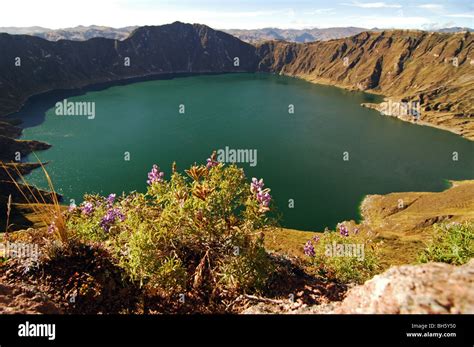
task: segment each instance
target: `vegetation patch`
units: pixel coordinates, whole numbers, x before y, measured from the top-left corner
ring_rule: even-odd
[[[155,164],[148,175],[147,192],[108,196],[86,195],[82,205],[65,207],[53,198],[53,204],[42,204],[41,198],[36,198],[29,204],[48,228],[4,233],[2,242],[40,246],[40,257],[34,261],[16,258],[7,252],[0,254],[0,281],[10,286],[35,288],[66,313],[209,313],[240,312],[259,302],[275,304],[282,306],[315,305],[342,300],[349,286],[362,283],[384,269],[390,252],[404,251],[394,249],[391,236],[400,236],[402,231],[391,230],[384,234],[380,228],[374,231],[370,222],[358,224],[352,221],[340,223],[334,231],[328,229],[323,233],[295,231],[279,228],[269,213],[272,208],[272,196],[261,178],[248,179],[241,168],[217,162],[215,153],[203,164],[195,164],[180,174],[174,164],[169,177]],[[434,261],[462,264],[473,257],[473,224],[452,222],[434,226],[435,235],[419,257],[421,262]],[[412,230],[405,238],[413,237],[418,249],[421,241]],[[52,192],[55,188],[44,170]]]
[[[9,241],[40,245],[41,257],[33,264],[5,257],[0,270],[0,276],[9,283],[32,285],[40,288],[67,313],[187,313],[236,312],[265,297],[310,304],[341,299],[346,286],[310,276],[294,260],[268,251],[265,247],[265,238],[270,236],[275,229],[275,222],[269,215],[272,198],[262,179],[247,179],[242,169],[217,162],[214,153],[205,164],[193,166],[182,174],[173,166],[169,180],[156,164],[148,174],[148,188],[146,193],[133,193],[120,196],[114,194],[104,197],[97,195],[86,195],[83,204],[65,209],[57,202],[46,211],[41,211],[47,230],[33,230],[6,234]]]
[[[474,224],[469,222],[461,223],[453,222],[434,226],[434,236],[423,251],[419,254],[419,261],[423,263],[430,262],[441,262],[456,265],[461,265],[467,263],[470,259],[474,257]]]
[[[373,276],[380,271],[380,264],[378,244],[371,239],[364,235],[360,234],[358,228],[353,228],[350,232],[348,227],[344,224],[339,224],[336,231],[330,231],[328,230],[321,234],[315,236],[305,244],[304,249],[305,254],[309,257],[311,266],[313,271],[316,275],[338,281],[344,283],[362,283]]]

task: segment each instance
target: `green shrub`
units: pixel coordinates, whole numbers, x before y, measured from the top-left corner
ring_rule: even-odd
[[[324,278],[336,280],[345,283],[362,283],[373,276],[380,270],[379,261],[378,245],[360,234],[356,228],[351,233],[344,224],[340,224],[337,231],[326,231],[320,235],[316,236],[305,244],[304,248],[305,254],[309,257],[312,268],[316,274]]]
[[[465,264],[472,258],[474,257],[474,223],[464,222],[466,223],[450,223],[434,226],[434,236],[423,251],[419,254],[419,261],[423,263],[430,262],[442,262],[457,265]]]
[[[184,175],[177,172],[174,165],[170,179],[166,180],[156,164],[148,175],[148,190],[146,194],[136,193],[116,198],[114,194],[106,198],[98,196],[86,196],[83,204],[76,208],[71,208],[68,217],[68,226],[83,242],[100,241],[109,247],[120,265],[132,279],[151,289],[171,294],[188,290],[198,290],[207,292],[226,291],[257,291],[263,287],[272,270],[272,263],[264,248],[262,230],[272,222],[267,216],[271,199],[268,189],[263,189],[263,182],[253,179],[249,185],[242,169],[216,162],[214,153],[206,165],[193,165]]]

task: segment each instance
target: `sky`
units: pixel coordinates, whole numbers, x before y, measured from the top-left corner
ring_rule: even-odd
[[[3,0],[0,9],[0,26],[40,26],[54,29],[72,27],[79,25],[100,25],[118,27],[137,25],[159,25],[178,21],[205,24],[217,29],[254,29],[267,27],[288,28],[319,28],[349,26],[368,28],[436,29],[455,26],[474,28],[474,0],[395,0],[391,1],[365,0],[210,0],[78,0]]]

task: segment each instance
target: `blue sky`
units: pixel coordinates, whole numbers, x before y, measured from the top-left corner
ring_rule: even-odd
[[[178,20],[185,22],[206,24],[217,29],[236,28],[246,29],[267,27],[296,28],[351,26],[361,27],[435,29],[442,27],[461,26],[474,27],[474,0],[422,0],[418,1],[400,0],[387,1],[369,0],[266,0],[199,0],[82,0],[78,1],[64,0],[15,0],[3,2],[0,11],[0,26],[39,26],[58,28],[92,24],[118,27],[132,25],[156,25],[168,23]]]

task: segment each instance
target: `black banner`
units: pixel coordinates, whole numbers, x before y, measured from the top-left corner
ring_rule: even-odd
[[[221,345],[238,344],[255,344],[316,345],[327,344],[424,345],[472,346],[474,342],[474,315],[309,315],[245,315],[133,316],[114,316],[108,315],[86,316],[49,316],[5,315],[0,317],[0,347],[15,345],[86,345],[101,344],[126,345],[155,344],[167,345],[184,344],[217,344]]]

